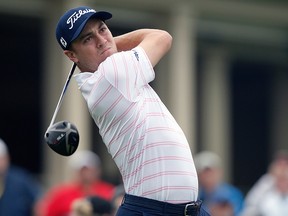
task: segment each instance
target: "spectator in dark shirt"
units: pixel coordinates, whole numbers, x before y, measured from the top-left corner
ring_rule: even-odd
[[[5,142],[0,138],[0,216],[29,216],[33,215],[35,202],[40,197],[41,191],[41,187],[39,183],[32,176],[29,172],[19,167],[13,166],[10,163],[10,158],[7,146]]]

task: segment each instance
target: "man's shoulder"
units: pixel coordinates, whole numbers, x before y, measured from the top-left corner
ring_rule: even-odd
[[[24,181],[28,179],[30,180],[31,179],[32,181],[32,174],[27,170],[26,170],[23,168],[15,166],[11,166],[8,170],[8,176],[9,178],[18,179],[20,181]]]
[[[237,187],[229,183],[223,183],[220,185],[219,186],[217,191],[221,193],[221,192],[224,193],[230,194],[232,196],[241,196],[242,198],[242,194],[243,195],[241,190]]]
[[[135,47],[130,50],[124,51],[120,51],[115,53],[106,59],[104,62],[107,60],[116,59],[118,58],[123,59],[123,56],[128,56],[135,57],[135,60],[139,61],[141,59],[141,55],[145,55],[145,53],[144,49],[139,46],[138,46],[136,47]]]

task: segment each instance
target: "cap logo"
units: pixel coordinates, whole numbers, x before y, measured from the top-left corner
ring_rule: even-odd
[[[63,37],[60,38],[60,42],[66,49],[67,43]]]
[[[67,20],[67,24],[71,24],[70,25],[69,29],[72,29],[74,25],[75,22],[83,15],[87,13],[91,13],[91,12],[95,13],[97,12],[93,9],[85,9],[83,10],[79,10],[78,12],[74,12]]]

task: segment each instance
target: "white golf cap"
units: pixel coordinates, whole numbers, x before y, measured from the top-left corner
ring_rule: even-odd
[[[216,153],[208,151],[202,151],[194,156],[194,160],[197,171],[202,171],[209,168],[209,169],[213,168],[217,168],[221,167],[221,159]]]
[[[0,156],[6,156],[8,153],[8,149],[6,144],[0,137]]]
[[[100,167],[101,163],[100,159],[98,155],[92,151],[88,150],[78,150],[80,151],[76,151],[73,155],[70,156],[68,163],[71,168],[76,170],[80,169],[84,167]]]

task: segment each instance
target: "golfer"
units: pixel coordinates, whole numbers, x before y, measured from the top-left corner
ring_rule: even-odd
[[[111,33],[105,22],[113,16],[109,12],[99,11],[84,6],[71,9],[60,18],[56,30],[56,37],[66,56],[77,65],[81,73],[74,76],[81,92],[87,103],[89,111],[97,126],[108,151],[117,165],[122,176],[126,194],[118,211],[117,216],[158,215],[188,215],[193,216],[208,215],[201,207],[201,201],[197,201],[198,189],[198,180],[189,145],[183,132],[159,97],[149,84],[155,77],[154,68],[164,55],[169,51],[172,41],[171,35],[165,31],[154,29],[140,29],[115,37]]]

